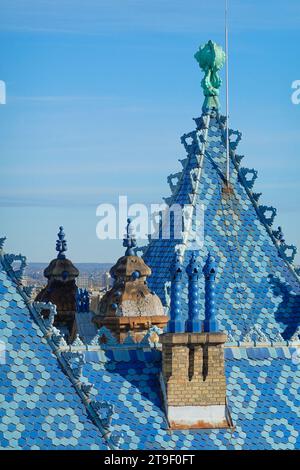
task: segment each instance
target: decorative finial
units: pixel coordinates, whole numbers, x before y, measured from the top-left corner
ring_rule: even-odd
[[[203,271],[204,274],[206,279],[211,278],[215,279],[215,261],[213,257],[209,251],[208,256],[206,262],[204,266]]]
[[[273,234],[280,244],[284,244],[285,242],[285,240],[283,232],[281,226],[279,226],[278,229],[273,231]]]
[[[6,237],[2,237],[4,238],[0,238],[0,249],[3,249],[4,244],[6,240]]]
[[[59,233],[57,234],[58,238],[58,239],[56,242],[56,250],[58,253],[57,258],[60,259],[65,259],[65,254],[64,254],[67,250],[67,242],[65,239],[65,235],[64,230],[62,226],[60,226],[59,229]]]
[[[193,251],[190,261],[186,269],[187,275],[188,273],[189,278],[194,278],[198,279],[199,267],[199,266],[197,262],[196,252],[194,251]]]
[[[219,95],[219,89],[222,83],[222,81],[218,73],[225,63],[225,59],[226,57],[223,48],[210,40],[203,46],[201,46],[194,56],[205,75],[201,83],[205,97],[205,100],[203,106],[203,111],[214,108],[218,110],[220,106],[218,97]]]
[[[204,332],[219,332],[219,326],[215,314],[215,279],[216,273],[215,262],[213,258],[209,252],[207,260],[203,269],[203,271],[205,278],[205,319],[203,324],[204,328]]]
[[[173,262],[170,269],[172,277],[172,280],[181,280],[182,276],[182,267],[180,259],[180,256],[178,252],[176,252],[174,257]]]
[[[125,254],[125,256],[135,256],[135,252],[134,249],[137,245],[136,240],[134,237],[133,230],[131,225],[131,221],[132,222],[130,218],[128,218],[127,221],[126,235],[124,239],[123,240],[123,246],[127,248]]]
[[[181,333],[185,331],[185,326],[184,322],[182,318],[181,305],[181,294],[182,288],[181,284],[182,278],[182,267],[180,262],[180,258],[178,253],[176,253],[175,258],[172,264],[171,269],[171,289],[170,312],[170,320],[168,326],[168,331],[171,333]]]
[[[189,280],[188,284],[189,298],[189,309],[188,318],[186,326],[186,330],[189,332],[199,333],[201,330],[200,310],[199,305],[199,288],[198,284],[199,276],[199,266],[197,262],[196,254],[197,253],[193,252],[186,270]]]

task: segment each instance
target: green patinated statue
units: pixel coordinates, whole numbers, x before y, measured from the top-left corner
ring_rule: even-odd
[[[222,83],[222,81],[218,73],[225,63],[225,59],[226,57],[223,48],[210,40],[203,46],[201,46],[194,56],[205,75],[201,83],[204,92],[205,98],[203,106],[203,110],[211,109],[212,108],[219,109],[220,104],[219,101],[219,89]]]

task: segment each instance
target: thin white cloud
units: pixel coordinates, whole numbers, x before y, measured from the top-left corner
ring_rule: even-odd
[[[10,196],[22,197],[43,196],[56,196],[54,197],[69,196],[76,195],[78,199],[78,197],[90,196],[96,195],[100,193],[116,193],[119,189],[110,185],[106,186],[102,185],[92,187],[91,185],[86,186],[78,184],[73,186],[69,185],[67,186],[63,185],[59,186],[56,184],[45,186],[40,187],[34,186],[13,187],[7,188],[0,187],[0,198]],[[137,188],[138,192],[143,188]]]
[[[140,0],[68,0],[26,0],[20,6],[20,0],[1,0],[1,21],[0,30],[13,32],[20,31],[25,32],[99,35],[115,32],[132,32],[136,31],[170,33],[219,33],[223,31],[224,21],[224,0],[185,0],[152,0],[147,2]],[[230,0],[230,27],[232,31],[257,30],[271,30],[298,29],[300,24],[300,6],[298,1],[291,0],[284,2],[284,9],[280,0],[269,0],[262,2],[250,0]]]
[[[10,96],[9,99],[10,102],[32,102],[43,103],[41,102],[49,103],[47,102],[54,103],[61,103],[59,102],[65,103],[72,102],[105,101],[105,102],[110,101],[116,100],[116,97],[108,96],[90,96],[68,95],[62,96],[56,95],[58,96],[52,95],[54,96],[48,95],[50,96]]]
[[[283,190],[291,192],[294,190],[298,190],[299,188],[299,183],[295,181],[292,181],[287,180],[283,181],[278,181],[267,183],[262,182],[260,183],[263,190],[266,189],[273,189],[277,191],[279,190]]]
[[[98,186],[85,186],[81,185],[73,186],[60,186],[28,187],[0,188],[0,205],[1,207],[44,206],[92,206],[95,208],[99,203],[106,202],[117,203],[118,199],[118,194],[126,195],[130,198],[135,197],[139,198],[136,202],[143,202],[154,194],[152,185],[137,186],[128,188],[125,184],[123,188],[118,184],[105,186],[101,184]],[[153,203],[157,203],[160,197],[154,198]],[[158,186],[155,191],[161,192]],[[139,199],[141,194],[143,195],[143,200]]]
[[[86,161],[80,162],[72,162],[72,164],[63,164],[60,162],[56,164],[46,166],[42,163],[31,164],[33,165],[19,163],[6,167],[2,166],[1,171],[2,177],[11,178],[16,178],[17,176],[28,177],[60,176],[77,175],[96,175],[96,174],[108,176],[110,173],[113,177],[118,171],[118,174],[127,175],[151,174],[166,173],[169,169],[169,162],[166,161],[161,163],[159,169],[153,165],[152,161],[143,161],[136,162],[127,158],[127,160],[122,162],[118,161],[107,162],[103,162],[103,164],[97,163],[93,160],[90,165],[86,165]]]

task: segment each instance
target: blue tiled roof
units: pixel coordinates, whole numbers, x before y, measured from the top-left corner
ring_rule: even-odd
[[[224,118],[212,114],[210,118],[206,116],[196,120],[199,128],[181,138],[188,155],[182,163],[183,168],[177,184],[172,186],[173,194],[167,203],[204,205],[204,244],[191,238],[188,229],[183,240],[153,239],[149,244],[144,254],[144,260],[152,268],[152,275],[148,281],[149,285],[160,297],[165,305],[168,304],[165,286],[170,280],[170,267],[176,249],[181,249],[183,254],[183,264],[185,269],[190,257],[190,250],[197,248],[199,252],[199,262],[203,267],[209,251],[215,256],[217,268],[216,287],[216,306],[222,329],[229,331],[233,340],[240,341],[255,324],[261,330],[269,341],[275,341],[281,336],[285,340],[291,339],[299,327],[300,319],[300,282],[295,270],[291,264],[296,248],[277,241],[271,226],[276,212],[272,207],[258,206],[258,197],[253,188],[254,181],[257,175],[256,171],[240,167],[241,156],[235,155],[234,149],[237,144],[232,143],[231,161],[230,165],[232,194],[222,195],[222,190],[226,165],[226,154],[224,144]],[[183,315],[187,317],[187,279],[183,291],[182,305]],[[199,282],[201,308],[204,313],[204,278]],[[195,209],[191,221],[191,227],[199,235],[199,221],[195,218]],[[287,256],[290,249],[294,254]]]
[[[33,319],[24,299],[15,283],[8,276],[0,261],[0,337],[2,353],[0,359],[0,449],[106,449],[98,428],[92,422],[87,415],[85,407],[58,363],[40,329]]]
[[[225,168],[225,154],[223,140],[224,119],[214,115],[195,120],[199,129],[181,138],[189,156],[182,162],[183,170],[178,182],[173,188],[170,203],[205,205],[204,247],[199,236],[199,221],[193,216],[189,221],[196,234],[196,240],[191,239],[191,229],[185,231],[183,240],[152,240],[144,256],[152,271],[149,285],[167,303],[166,286],[169,280],[169,269],[178,245],[186,268],[192,248],[199,247],[199,261],[203,266],[209,250],[214,254],[217,266],[216,306],[218,320],[230,336],[225,352],[228,404],[234,428],[229,429],[169,431],[160,392],[161,353],[146,340],[147,347],[130,343],[119,347],[113,338],[101,347],[93,340],[88,347],[78,338],[68,347],[53,325],[53,316],[43,320],[39,312],[43,305],[29,305],[25,289],[18,285],[20,273],[16,275],[11,267],[14,256],[2,257],[3,239],[0,239],[0,341],[6,345],[5,359],[0,353],[0,449],[47,449],[103,449],[107,448],[140,449],[299,449],[300,369],[299,337],[300,303],[300,287],[298,275],[291,263],[295,249],[280,241],[272,227],[275,209],[258,205],[258,195],[252,191],[257,172],[240,167],[241,156],[235,155],[235,144],[231,143],[231,196],[221,197]],[[182,302],[183,314],[187,315],[187,285],[184,285]],[[92,332],[82,317],[82,336],[92,336]],[[198,284],[204,313],[204,278]],[[26,261],[19,257],[22,267]]]
[[[227,395],[230,412],[235,428],[231,430],[225,429],[217,430],[169,431],[162,405],[159,383],[159,375],[161,368],[159,350],[145,353],[133,351],[103,352],[86,352],[86,362],[83,373],[95,385],[99,398],[104,397],[116,406],[111,426],[123,434],[120,444],[121,449],[292,449],[300,447],[300,431],[299,427],[300,409],[300,361],[295,348],[225,348],[225,364],[227,380]]]

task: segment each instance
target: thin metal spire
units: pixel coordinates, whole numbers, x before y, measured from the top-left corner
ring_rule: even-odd
[[[228,0],[225,0],[225,43],[226,65],[226,180],[227,186],[229,185],[230,173],[230,163],[229,140],[229,83],[228,60]]]

